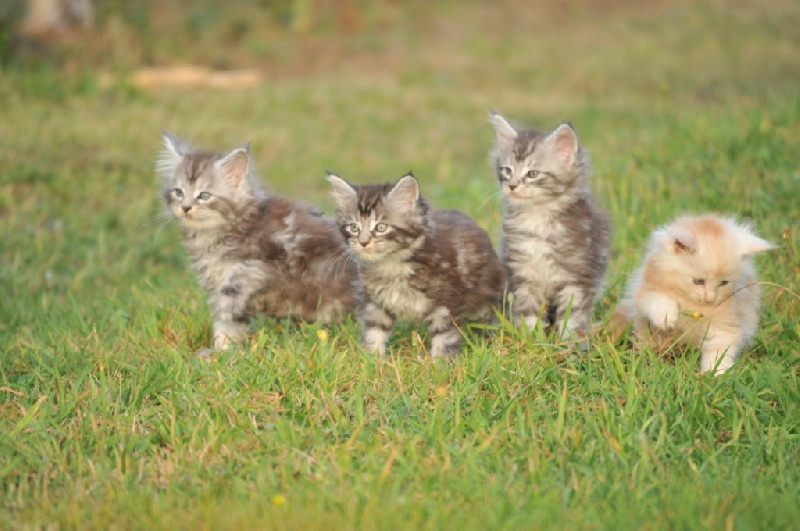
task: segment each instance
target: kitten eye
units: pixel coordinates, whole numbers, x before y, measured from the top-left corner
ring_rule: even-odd
[[[729,282],[728,280],[724,280],[719,283],[719,286],[725,286],[729,284]]]
[[[500,167],[499,169],[498,167],[499,176],[500,180],[504,181],[509,179],[511,175],[512,171],[510,167]]]
[[[206,200],[210,199],[211,195],[211,194],[207,192],[203,192],[199,194],[198,198],[202,200]]]
[[[388,228],[388,225],[385,223],[377,223],[374,229],[376,233],[381,233],[385,232]]]
[[[350,223],[352,224],[347,225],[347,230],[352,234],[359,234],[361,230],[359,224],[355,223]]]
[[[534,179],[540,175],[540,172],[537,170],[531,170],[527,172],[526,177],[533,179]]]
[[[173,189],[173,191],[174,195],[178,198],[181,199],[184,197],[184,193],[182,189],[178,188]]]
[[[705,285],[705,280],[703,279],[694,278],[693,281],[694,285],[696,285],[700,286]]]

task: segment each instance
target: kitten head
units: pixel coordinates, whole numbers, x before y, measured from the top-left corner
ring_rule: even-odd
[[[492,113],[489,118],[495,129],[496,137],[492,153],[498,178],[504,198],[508,204],[544,204],[582,193],[586,187],[586,175],[588,171],[588,161],[579,143],[576,132],[569,123],[562,124],[549,135],[535,130],[517,130],[500,114]]]
[[[156,167],[164,182],[163,195],[168,211],[178,219],[184,227],[196,230],[205,230],[217,228],[233,221],[242,204],[255,196],[255,191],[250,174],[249,145],[237,148],[224,155],[196,150],[174,135],[164,131],[163,135],[164,147],[158,159]]]
[[[659,282],[666,284],[697,304],[718,305],[743,286],[743,282],[752,276],[753,269],[752,254],[774,248],[772,244],[755,235],[749,227],[737,223],[731,219],[709,214],[698,216],[685,216],[654,232],[651,241],[650,255],[658,265]]]
[[[336,217],[337,223],[350,251],[364,262],[379,262],[387,259],[402,260],[409,256],[422,245],[425,236],[426,226],[427,201],[420,196],[418,181],[410,172],[404,176],[395,184],[352,185],[340,177],[329,172],[328,180],[333,185],[333,194],[336,205]]]

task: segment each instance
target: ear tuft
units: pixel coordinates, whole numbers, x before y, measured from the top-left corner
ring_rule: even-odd
[[[499,146],[507,146],[513,143],[518,137],[518,133],[514,127],[501,115],[493,111],[490,111],[489,121],[494,127],[496,134],[496,141]]]
[[[168,180],[172,178],[178,166],[185,155],[193,151],[189,145],[178,137],[162,129],[163,148],[159,154],[156,161],[156,172],[164,179]]]
[[[184,141],[175,135],[165,130],[161,130],[165,150],[169,152],[173,156],[177,158],[183,157],[183,156],[192,151],[191,147]]]
[[[399,206],[404,210],[412,210],[417,204],[420,195],[418,182],[411,172],[403,176],[387,195],[390,202]]]
[[[328,175],[327,179],[333,187],[333,194],[334,200],[338,208],[343,208],[354,201],[358,195],[356,189],[345,180],[334,173],[327,170],[325,171]]]
[[[697,251],[697,242],[695,237],[691,233],[681,230],[673,229],[669,231],[669,244],[671,252],[676,255],[694,255]]]
[[[674,238],[673,243],[673,252],[676,254],[693,254],[693,249],[686,243],[678,238]]]
[[[747,227],[741,227],[740,238],[741,254],[744,256],[773,249],[776,247],[774,244],[757,236]]]
[[[691,255],[695,253],[697,249],[696,239],[689,233],[674,227],[666,227],[653,232],[653,238],[663,249],[672,254],[677,255]]]

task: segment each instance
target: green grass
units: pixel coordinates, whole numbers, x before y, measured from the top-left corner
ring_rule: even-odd
[[[326,14],[305,34],[259,11],[242,24],[244,6],[209,18],[200,10],[167,33],[165,15],[151,23],[137,15],[117,20],[108,6],[90,42],[74,41],[43,63],[6,66],[0,90],[0,528],[23,528],[514,529],[518,528],[789,529],[800,519],[800,327],[800,158],[800,70],[800,10],[795,2],[640,5],[549,3],[535,9],[525,2],[505,0],[494,3],[359,2],[360,26],[345,33]],[[187,263],[176,226],[156,220],[161,208],[153,167],[162,127],[220,151],[250,140],[260,174],[272,189],[332,209],[325,168],[360,182],[395,179],[412,168],[433,205],[459,208],[471,214],[497,239],[501,213],[487,155],[494,134],[486,119],[491,107],[524,124],[551,127],[569,118],[593,158],[595,191],[615,222],[608,292],[596,309],[600,319],[613,307],[651,229],[686,211],[735,213],[780,247],[757,258],[764,286],[761,331],[737,367],[719,378],[697,375],[697,351],[671,361],[611,344],[601,333],[584,359],[572,357],[545,337],[501,326],[493,337],[474,336],[454,365],[427,362],[407,325],[392,337],[391,357],[377,358],[359,349],[354,322],[335,329],[258,320],[247,348],[200,362],[193,353],[209,341],[209,312]],[[234,91],[165,89],[157,92],[101,83],[100,72],[124,72],[138,63],[197,63],[262,68],[268,79],[258,88]],[[232,26],[241,36],[217,42]]]

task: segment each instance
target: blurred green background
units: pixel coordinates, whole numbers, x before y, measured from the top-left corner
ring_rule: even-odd
[[[567,527],[788,528],[798,519],[798,393],[800,289],[800,3],[795,0],[625,1],[211,0],[94,1],[85,20],[70,14],[59,25],[26,20],[22,0],[0,2],[0,450],[0,527],[251,527],[277,522],[276,527],[422,528]],[[779,248],[757,258],[764,286],[761,331],[738,371],[717,380],[695,378],[692,356],[670,363],[598,340],[582,365],[566,364],[558,346],[508,331],[473,346],[451,370],[417,363],[418,350],[406,331],[392,342],[397,358],[377,362],[357,349],[357,326],[349,323],[323,344],[314,325],[293,328],[264,319],[257,324],[252,349],[201,364],[193,353],[209,341],[209,312],[184,255],[177,226],[164,222],[153,165],[165,128],[202,147],[221,151],[250,141],[257,172],[272,189],[332,210],[325,168],[358,182],[393,180],[412,169],[433,206],[460,208],[475,217],[497,243],[502,210],[488,156],[494,133],[486,118],[491,108],[521,124],[546,129],[571,119],[594,164],[593,188],[615,224],[607,293],[596,309],[599,320],[613,307],[653,228],[684,212],[713,211],[738,215]]]

